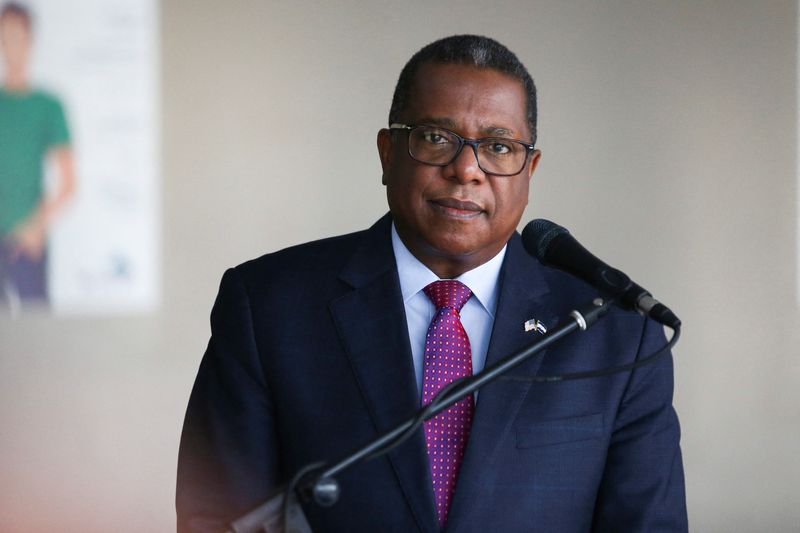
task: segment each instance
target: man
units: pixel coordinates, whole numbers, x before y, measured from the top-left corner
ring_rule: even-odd
[[[31,87],[28,76],[28,61],[31,49],[31,15],[23,5],[9,1],[0,10],[0,39],[5,70],[0,91],[0,302],[6,300],[12,305],[19,300],[45,300],[48,295],[46,279],[47,261],[47,232],[55,216],[72,195],[76,186],[72,152],[69,145],[70,138],[62,105],[55,97]],[[52,197],[48,198],[44,195],[43,170],[45,159],[52,157],[56,166],[58,182]]]
[[[308,463],[337,459],[407,418],[451,379],[478,371],[537,338],[522,325],[533,317],[549,327],[596,293],[569,275],[544,267],[525,253],[515,230],[527,203],[529,182],[541,155],[536,148],[536,104],[533,80],[515,56],[498,42],[478,36],[454,36],[427,45],[408,62],[398,81],[387,128],[377,134],[390,213],[368,230],[290,248],[226,271],[212,315],[212,336],[189,403],[180,451],[177,504],[180,531],[214,531],[259,503]],[[536,531],[559,532],[612,531],[685,531],[687,526],[677,418],[671,405],[672,369],[669,357],[631,372],[590,380],[533,385],[526,377],[580,371],[631,362],[655,351],[664,343],[662,329],[633,313],[614,310],[595,328],[564,341],[514,370],[515,380],[496,381],[426,423],[413,437],[386,455],[354,466],[338,475],[342,499],[329,509],[310,504],[303,506],[313,531]]]

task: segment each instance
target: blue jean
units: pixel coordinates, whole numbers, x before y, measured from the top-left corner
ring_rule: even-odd
[[[11,245],[6,241],[0,240],[0,300],[7,298],[6,292],[8,285],[14,289],[22,300],[46,300],[48,295],[47,286],[47,250],[39,260],[32,260],[24,255],[11,260]]]

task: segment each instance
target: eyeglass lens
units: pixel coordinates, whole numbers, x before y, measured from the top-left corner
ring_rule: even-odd
[[[440,128],[421,126],[411,130],[409,134],[409,154],[418,161],[429,164],[444,166],[452,162],[457,154],[462,143],[461,139],[454,133]],[[523,168],[527,159],[528,151],[525,145],[513,140],[501,138],[488,138],[480,140],[476,147],[477,160],[480,167],[484,172],[501,175],[513,175],[519,173]]]

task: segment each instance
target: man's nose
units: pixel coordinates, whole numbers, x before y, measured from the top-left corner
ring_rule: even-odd
[[[465,144],[455,159],[448,165],[444,169],[446,178],[453,179],[463,183],[474,182],[479,182],[486,179],[486,174],[479,166],[475,147]]]

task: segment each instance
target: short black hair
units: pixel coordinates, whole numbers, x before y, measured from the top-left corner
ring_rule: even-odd
[[[30,30],[32,26],[32,16],[29,8],[20,2],[12,1],[4,3],[0,11],[0,19],[1,19],[7,16],[16,16],[21,18],[28,30]]]
[[[493,69],[511,76],[521,82],[526,93],[527,122],[532,136],[531,142],[535,144],[537,136],[537,104],[535,84],[529,72],[513,52],[497,41],[488,37],[476,35],[454,35],[430,43],[414,54],[401,71],[394,93],[389,115],[389,125],[398,121],[398,117],[406,107],[416,73],[423,64],[428,63],[469,65],[481,68]]]

